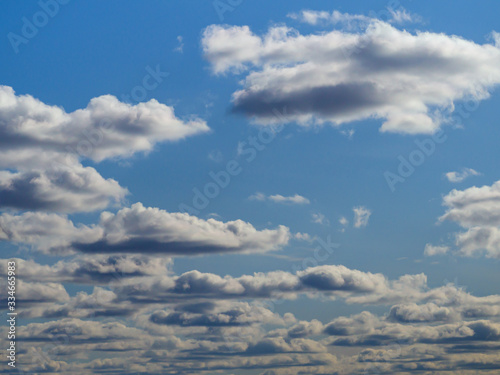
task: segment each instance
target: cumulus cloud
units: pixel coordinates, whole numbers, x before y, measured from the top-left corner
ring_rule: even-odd
[[[66,344],[56,354],[68,362],[60,367],[60,373],[91,373],[99,369],[127,373],[152,371],[150,367],[139,367],[153,361],[156,373],[163,373],[175,363],[174,373],[198,370],[223,369],[237,373],[242,369],[261,369],[266,374],[295,374],[306,373],[327,374],[342,369],[343,373],[363,373],[369,366],[381,363],[387,373],[398,373],[402,364],[410,366],[407,372],[418,371],[421,367],[411,368],[411,364],[429,361],[448,372],[458,368],[476,368],[477,359],[473,353],[485,353],[481,363],[496,363],[489,353],[495,353],[495,345],[500,339],[500,325],[495,321],[474,319],[489,316],[499,316],[500,296],[475,297],[450,285],[434,289],[427,289],[424,276],[405,275],[396,280],[388,280],[384,275],[352,270],[342,266],[319,266],[292,274],[281,271],[242,276],[237,278],[191,271],[178,276],[166,275],[125,278],[109,285],[112,290],[96,287],[91,295],[82,291],[70,299],[62,288],[59,299],[40,299],[23,310],[24,317],[57,319],[18,326],[19,338],[30,343],[29,353],[20,352],[19,360],[26,355],[35,356],[40,346],[52,339]],[[367,311],[347,316],[338,316],[325,323],[315,320],[298,322],[292,314],[278,315],[271,301],[240,301],[269,297],[291,297],[297,290],[311,297],[320,292],[324,295],[330,293],[350,299],[375,294],[377,303],[398,300],[387,315],[378,316]],[[359,348],[359,354],[346,354],[341,360],[328,354],[328,345]],[[120,258],[121,268],[134,267],[130,258]],[[94,353],[106,353],[106,360],[94,361]],[[106,321],[81,320],[106,316]],[[122,322],[109,320],[127,316],[127,320]],[[356,303],[366,304],[368,299],[358,299]],[[5,328],[0,328],[0,335],[5,333]],[[58,295],[56,287],[52,295]]]
[[[7,276],[7,266],[9,261],[15,261],[17,268],[25,281],[51,282],[94,285],[105,285],[112,281],[118,281],[126,278],[146,276],[168,275],[172,272],[171,269],[173,263],[170,258],[128,254],[110,255],[92,254],[94,255],[79,255],[70,260],[60,260],[51,265],[44,265],[31,260],[17,259],[13,258],[7,259],[0,259],[0,275]]]
[[[368,209],[366,207],[360,206],[359,207],[355,207],[353,208],[354,216],[354,222],[353,224],[355,228],[367,227],[368,223],[368,222],[372,212]]]
[[[449,172],[446,173],[445,176],[450,182],[455,183],[463,182],[466,178],[473,176],[477,176],[481,174],[480,173],[473,169],[469,168],[464,168],[459,172],[455,171]]]
[[[311,216],[312,222],[315,223],[322,225],[329,225],[329,221],[323,213],[318,212],[316,213],[312,213]]]
[[[66,155],[69,149],[82,156],[98,162],[108,158],[130,156],[137,152],[151,151],[155,144],[162,141],[175,141],[210,130],[203,120],[196,119],[184,122],[175,116],[173,108],[160,103],[153,99],[147,102],[132,105],[121,102],[114,96],[106,95],[92,99],[86,108],[67,113],[60,107],[48,105],[29,95],[17,96],[12,88],[7,86],[0,86],[0,127],[2,155],[0,165],[5,167],[30,168],[36,164],[37,153],[41,150]],[[25,163],[26,158],[23,154],[16,158],[10,151],[20,150],[24,153],[32,152],[29,165]]]
[[[424,254],[426,256],[431,256],[442,255],[446,254],[449,250],[449,247],[447,246],[435,246],[431,244],[427,244],[425,245]]]
[[[153,312],[149,318],[151,322],[161,325],[170,325],[186,327],[234,327],[247,326],[258,323],[263,324],[276,324],[280,325],[284,324],[284,320],[276,314],[265,307],[256,303],[251,304],[244,302],[231,302],[223,301],[218,303],[204,304],[201,309],[192,309],[193,305],[181,307],[180,311],[169,311],[162,310]],[[193,306],[198,308],[200,304]]]
[[[297,30],[284,26],[272,26],[265,35],[259,36],[252,32],[248,26],[231,26],[211,25],[205,29],[202,40],[205,57],[210,63],[214,73],[249,71],[242,84],[243,88],[233,94],[233,111],[253,118],[257,123],[296,122],[304,125],[329,123],[336,126],[350,122],[372,118],[382,119],[381,131],[412,134],[432,134],[448,121],[455,102],[472,98],[477,101],[486,99],[493,87],[500,82],[500,48],[491,44],[477,44],[459,37],[429,32],[412,33],[398,29],[383,21],[370,19],[362,32],[351,32],[345,29],[316,34],[300,34]],[[309,17],[312,23],[320,18],[331,17],[326,13],[310,13]],[[286,118],[276,118],[274,112],[286,108]],[[394,19],[402,20],[407,17],[402,13],[394,14]],[[364,17],[352,16],[356,19]]]
[[[185,213],[172,213],[156,208],[147,208],[138,202],[129,208],[123,208],[115,214],[108,212],[101,213],[99,224],[90,226],[82,225],[76,226],[66,217],[54,214],[34,213],[27,213],[17,216],[6,214],[0,215],[0,240],[29,244],[41,251],[48,253],[70,253],[76,251],[87,253],[159,253],[173,255],[190,255],[229,252],[249,253],[270,251],[279,249],[286,245],[291,237],[289,229],[283,226],[273,229],[256,230],[250,223],[239,220],[224,223],[214,219],[203,220]]]
[[[394,321],[407,323],[430,322],[443,322],[456,320],[458,315],[453,309],[431,303],[420,305],[414,304],[398,305],[393,306],[389,312],[388,319]]]
[[[199,119],[184,121],[175,116],[173,108],[160,103],[153,99],[148,102],[132,105],[120,102],[116,97],[109,95],[93,98],[86,108],[67,113],[60,107],[48,105],[29,95],[16,95],[12,87],[0,86],[0,168],[5,168],[0,173],[0,206],[22,210],[36,210],[64,212],[84,212],[102,209],[114,202],[120,202],[127,193],[115,180],[103,178],[93,167],[83,167],[79,160],[88,159],[98,162],[106,159],[129,157],[139,152],[150,152],[158,142],[175,141],[210,131],[205,122]]]
[[[194,298],[207,300],[247,298],[267,299],[272,298],[283,298],[294,299],[300,294],[314,295],[327,297],[334,299],[338,297],[343,298],[350,304],[385,304],[427,300],[442,301],[449,297],[441,290],[428,290],[426,276],[422,274],[416,275],[405,275],[395,280],[388,280],[384,275],[350,269],[341,265],[327,265],[308,268],[294,273],[279,271],[234,277],[228,275],[223,277],[210,273],[203,273],[195,270],[187,272],[179,276],[161,276],[145,278],[125,279],[121,282],[113,284],[113,288],[120,297],[140,303],[160,303],[189,300]]]
[[[439,218],[440,221],[448,220],[456,222],[462,227],[467,230],[456,235],[456,244],[460,249],[461,254],[467,256],[477,255],[483,253],[487,256],[496,258],[500,257],[500,181],[496,181],[492,186],[473,187],[463,190],[453,190],[443,198],[443,204],[446,208],[446,213]]]
[[[106,208],[112,203],[121,203],[128,190],[121,187],[114,179],[105,179],[93,168],[76,165],[72,168],[57,168],[44,171],[32,171],[21,173],[0,172],[0,206],[15,209],[53,211],[65,213],[78,212],[88,212]]]
[[[336,10],[330,12],[324,11],[304,10],[299,13],[292,13],[287,16],[293,19],[312,25],[318,25],[319,23],[334,24],[340,24],[348,29],[352,29],[366,26],[372,22],[374,22],[374,18],[369,16],[343,13]],[[386,22],[399,24],[407,22],[417,22],[421,20],[419,16],[409,13],[405,8],[394,9],[389,7],[386,12],[390,16]]]
[[[266,196],[265,194],[258,192],[248,198],[251,200],[266,201],[270,201],[275,203],[288,204],[299,204],[297,205],[305,204],[309,204],[310,200],[298,194],[291,196],[284,196],[279,194]]]

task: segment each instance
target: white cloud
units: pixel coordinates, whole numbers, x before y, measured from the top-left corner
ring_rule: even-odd
[[[343,13],[336,10],[331,12],[323,11],[304,10],[299,13],[292,13],[287,16],[293,19],[312,25],[318,25],[319,23],[334,24],[342,24],[342,26],[348,29],[356,29],[360,27],[365,27],[369,24],[375,21],[373,17],[362,15]],[[420,22],[421,18],[417,15],[411,14],[404,8],[395,9],[388,7],[386,13],[390,15],[390,17],[386,22],[399,24],[413,22]]]
[[[429,243],[425,245],[424,254],[426,256],[431,256],[442,255],[446,254],[449,250],[449,247],[447,246],[435,246]]]
[[[329,123],[335,125],[371,118],[384,120],[380,131],[414,134],[432,134],[449,120],[448,112],[453,110],[454,102],[469,99],[478,101],[487,98],[491,89],[500,82],[500,48],[490,44],[481,45],[456,36],[427,32],[412,33],[398,29],[383,21],[371,19],[361,33],[354,33],[344,30],[335,30],[319,34],[302,35],[296,30],[283,26],[274,26],[263,36],[256,35],[246,26],[227,26],[213,25],[206,28],[202,40],[203,50],[215,73],[250,70],[242,83],[243,88],[233,94],[233,111],[254,118],[258,123],[267,124],[284,120],[275,118],[273,110],[287,110],[286,122],[297,122],[304,125]],[[313,23],[327,13],[318,13],[310,16]],[[394,13],[395,18],[407,18],[404,13]]]
[[[76,226],[65,217],[54,214],[28,213],[17,216],[6,214],[0,215],[0,240],[29,244],[41,251],[49,253],[66,253],[78,250],[87,253],[157,253],[177,255],[191,255],[226,252],[238,252],[243,253],[271,251],[279,249],[286,245],[291,237],[289,229],[283,225],[273,229],[256,230],[250,223],[239,220],[224,223],[213,219],[203,220],[185,213],[172,213],[156,208],[147,208],[138,202],[129,208],[123,208],[115,214],[108,212],[103,212],[97,225],[88,226],[82,225]]]
[[[365,207],[361,206],[357,207],[353,207],[354,216],[354,222],[353,224],[355,228],[367,227],[369,219],[372,213],[370,210]]]
[[[317,213],[312,213],[311,218],[312,216],[312,222],[323,225],[329,225],[329,221],[325,216],[325,215],[319,212]]]
[[[456,222],[467,231],[456,234],[456,244],[460,249],[461,254],[467,256],[472,256],[484,253],[489,257],[500,258],[500,181],[496,181],[492,186],[472,187],[462,191],[454,189],[443,198],[443,205],[447,207],[445,214],[438,219],[441,221],[448,220]]]
[[[471,176],[476,176],[480,175],[480,173],[470,168],[463,168],[461,172],[451,171],[453,172],[447,172],[445,175],[448,180],[449,181],[453,183],[458,183],[463,181],[467,178]]]
[[[7,169],[0,172],[0,207],[24,210],[39,210],[63,212],[84,212],[102,209],[114,202],[120,202],[127,193],[115,180],[103,178],[94,168],[81,166],[80,159],[90,159],[96,162],[104,160],[129,157],[139,152],[150,152],[158,142],[173,141],[210,131],[205,122],[198,119],[183,121],[175,116],[173,108],[152,100],[134,105],[123,103],[113,96],[109,95],[93,98],[86,108],[67,113],[60,107],[47,105],[29,95],[16,95],[12,87],[0,86],[0,168]]]
[[[267,200],[275,203],[288,204],[310,204],[310,200],[298,194],[291,196],[284,196],[279,194],[266,196],[265,194],[258,192],[248,198],[251,200],[263,201]]]
[[[71,168],[56,168],[43,171],[33,171],[17,173],[12,173],[5,171],[0,171],[0,206],[17,209],[28,210],[39,210],[60,212],[64,213],[93,211],[106,208],[112,203],[120,204],[129,190],[122,187],[114,179],[105,179],[93,168],[76,164]]]

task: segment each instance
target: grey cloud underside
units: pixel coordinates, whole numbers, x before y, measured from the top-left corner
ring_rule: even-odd
[[[296,122],[304,126],[328,123],[335,125],[372,118],[384,120],[381,131],[412,134],[433,133],[452,120],[453,104],[469,99],[478,102],[488,97],[492,89],[500,83],[500,51],[497,44],[479,44],[454,36],[425,32],[410,33],[396,28],[386,22],[366,17],[366,22],[359,33],[336,29],[321,33],[303,34],[286,26],[273,26],[262,36],[254,34],[248,26],[211,25],[205,29],[202,41],[205,57],[210,63],[214,73],[245,73],[241,89],[233,94],[233,112],[247,115],[260,124],[283,122]],[[276,116],[275,112],[287,111],[287,116]],[[452,121],[461,120],[456,115]]]
[[[256,116],[264,118],[276,118],[276,110],[286,110],[288,114],[297,115],[317,113],[323,116],[344,115],[352,115],[361,110],[368,110],[386,104],[390,104],[390,98],[385,98],[385,93],[377,89],[374,84],[367,83],[359,84],[353,83],[333,86],[315,87],[290,93],[267,90],[258,91],[248,90],[241,94],[235,102],[232,111],[235,113],[240,113],[250,116]]]
[[[83,253],[91,254],[114,253],[130,253],[153,254],[178,255],[186,255],[184,256],[216,253],[235,252],[241,250],[237,247],[226,247],[214,245],[209,245],[200,241],[191,243],[171,241],[167,243],[151,240],[136,239],[122,242],[118,244],[111,244],[105,241],[99,241],[91,244],[73,243],[71,247]]]
[[[193,255],[231,252],[254,253],[278,250],[287,245],[291,238],[290,229],[281,225],[274,229],[257,230],[249,223],[239,220],[224,222],[213,219],[204,220],[185,213],[172,213],[156,208],[145,207],[138,202],[129,208],[123,208],[115,214],[103,211],[98,225],[75,225],[66,217],[54,214],[28,213],[16,216],[7,214],[0,215],[0,240],[29,244],[39,251],[52,254],[65,254],[78,252],[91,254],[110,253],[160,254],[169,255]]]
[[[81,160],[88,159],[98,162],[108,159],[128,158],[140,152],[146,153],[152,150],[158,143],[178,141],[191,136],[208,132],[209,128],[203,120],[195,118],[189,121],[184,121],[176,117],[173,108],[152,100],[134,105],[121,102],[114,96],[106,95],[91,99],[87,107],[69,113],[60,107],[48,105],[29,95],[16,95],[11,87],[0,85],[0,169],[0,200],[0,208],[66,213],[89,212],[104,209],[114,203],[119,204],[128,193],[127,189],[122,187],[114,179],[104,179],[94,168],[82,166]]]

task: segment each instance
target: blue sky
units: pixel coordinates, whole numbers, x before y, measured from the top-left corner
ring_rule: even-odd
[[[116,250],[84,250],[87,239],[70,239],[64,251],[52,244],[55,238],[35,237],[9,227],[8,220],[0,222],[3,258],[18,258],[54,268],[57,262],[83,262],[81,256],[144,256],[146,279],[161,275],[148,273],[147,258],[172,262],[165,266],[170,276],[194,271],[232,277],[277,271],[292,273],[304,270],[303,261],[312,257],[319,241],[329,239],[339,245],[328,258],[307,266],[342,266],[394,280],[405,275],[426,274],[428,290],[443,288],[450,282],[476,297],[496,297],[500,277],[497,271],[500,254],[493,235],[488,248],[457,240],[460,235],[475,228],[492,234],[498,228],[495,183],[500,177],[495,161],[499,158],[497,119],[500,102],[497,72],[493,67],[499,43],[491,33],[498,29],[498,3],[456,1],[352,2],[243,0],[239,2],[186,1],[180,2],[150,1],[93,2],[61,4],[33,36],[13,44],[12,33],[22,37],[25,20],[31,21],[43,10],[38,2],[3,3],[0,27],[0,85],[13,88],[16,99],[28,94],[52,109],[62,107],[67,114],[87,107],[91,99],[110,94],[133,109],[152,100],[175,110],[176,131],[183,132],[192,120],[206,127],[178,138],[153,131],[145,135],[141,129],[125,130],[113,141],[120,151],[102,159],[81,157],[74,168],[93,169],[106,180],[112,179],[129,191],[114,204],[98,204],[91,210],[86,202],[76,209],[27,208],[8,201],[0,202],[3,217],[22,217],[28,213],[53,215],[94,231],[104,210],[116,215],[136,203],[175,214],[182,204],[192,205],[193,189],[203,190],[211,180],[210,174],[225,170],[228,162],[236,161],[241,170],[206,207],[190,214],[203,225],[213,219],[222,224],[240,219],[252,226],[233,250],[203,250],[193,256],[190,245],[207,246],[191,229],[184,234],[168,227],[169,240],[152,238],[166,249],[151,253],[150,242],[116,255]],[[346,121],[320,110],[304,113],[310,117],[304,124],[293,118],[249,163],[238,149],[270,124],[257,124],[260,112],[244,102],[254,91],[261,106],[297,84],[301,79],[279,81],[278,75],[309,60],[307,55],[276,63],[264,48],[257,53],[248,43],[257,37],[263,44],[268,30],[286,25],[294,30],[280,39],[286,46],[296,35],[321,37],[336,29],[341,35],[362,35],[377,22],[420,39],[420,52],[430,59],[439,55],[437,66],[424,60],[405,71],[405,44],[394,46],[394,76],[384,70],[382,78],[372,78],[363,69],[343,78],[349,84],[376,80],[378,87],[398,83],[405,90],[396,96],[382,89],[379,97],[368,94],[367,101],[388,100],[383,109]],[[297,321],[318,319],[324,325],[336,318],[368,311],[383,318],[393,305],[411,302],[400,300],[378,304],[345,302],[343,294],[334,301],[322,285],[314,298],[298,292],[297,300],[281,295],[286,301],[274,307],[281,318],[291,312]],[[404,181],[390,187],[386,179],[387,171],[397,175],[400,163],[419,150],[417,143],[432,142],[433,149]],[[96,284],[61,278],[58,282],[68,292],[69,300],[41,301],[41,306],[69,304],[80,291],[91,295]],[[143,216],[121,232],[148,242],[162,224]],[[104,324],[123,321],[150,332],[152,323],[142,328],[142,318],[157,308],[176,309],[168,304],[144,308],[124,318],[117,316],[96,320]],[[420,112],[411,113],[414,90],[434,122],[432,132],[419,127]],[[341,21],[324,20],[316,23],[301,19],[304,10],[340,13]],[[14,173],[46,173],[22,161],[5,161],[0,169]],[[164,323],[162,336],[194,337],[201,342],[213,331],[182,333]],[[76,118],[59,134],[70,144],[84,126]],[[448,44],[464,39],[468,45],[457,43],[450,55],[441,54],[432,43],[442,37]],[[276,231],[279,225],[288,227],[289,239],[262,241],[267,230]],[[407,116],[417,120],[400,121],[392,131],[380,130],[388,117]],[[297,194],[308,200],[305,204],[279,203],[272,196],[292,197]],[[318,75],[338,62],[330,56],[311,70]],[[50,126],[34,108],[19,116]],[[475,171],[458,183],[445,175],[450,172],[462,172],[468,168]],[[354,208],[366,209],[370,217],[356,228]],[[15,122],[5,108],[0,115],[5,129],[15,129]],[[31,312],[23,323],[49,324],[50,320]],[[134,131],[151,142],[145,151],[134,143]],[[425,246],[441,246],[445,255],[425,256]],[[372,65],[354,56],[347,64],[368,69]],[[4,160],[10,160],[11,144],[0,143]],[[408,17],[400,22],[389,19],[390,9]],[[357,25],[350,25],[347,14],[365,16]],[[103,283],[97,286],[115,292],[122,286]],[[55,358],[69,366],[82,359]],[[52,148],[32,142],[29,147],[39,151]],[[433,93],[443,83],[450,95]],[[220,233],[209,241],[211,246],[223,246],[219,244]],[[329,48],[325,38],[313,52]],[[245,90],[240,103],[232,97],[239,90]],[[440,303],[415,297],[416,304]],[[187,245],[185,254],[170,247]],[[464,317],[449,324],[470,324]],[[223,33],[230,29],[236,33],[224,40]],[[49,225],[47,217],[37,217],[42,225]],[[231,66],[217,71],[217,64],[227,63]],[[196,238],[183,245],[183,235]],[[400,80],[399,75],[410,74],[412,80]],[[497,324],[497,315],[491,315],[488,322]],[[303,86],[314,85],[315,74]],[[97,358],[87,347],[89,361]],[[216,50],[225,42],[225,55]],[[359,371],[346,365],[346,374]],[[114,368],[111,373],[134,373]],[[103,246],[104,237],[91,246]],[[261,53],[254,59],[240,56]],[[85,317],[66,316],[86,322]],[[0,174],[0,187],[7,187]],[[265,198],[250,198],[260,192]],[[64,238],[62,229],[54,237]],[[313,373],[326,374],[321,367]],[[449,193],[455,188],[460,198]],[[153,89],[143,88],[153,81]]]

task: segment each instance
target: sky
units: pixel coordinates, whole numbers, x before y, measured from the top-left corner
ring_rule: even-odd
[[[0,30],[0,223],[2,338],[8,338],[8,281],[10,261],[16,263],[16,360],[2,360],[1,373],[60,374],[383,374],[494,374],[499,371],[500,311],[500,175],[495,161],[500,158],[498,121],[500,70],[499,4],[490,0],[479,3],[461,1],[262,1],[258,0],[106,1],[45,0],[1,3]]]

